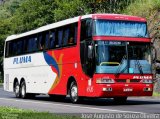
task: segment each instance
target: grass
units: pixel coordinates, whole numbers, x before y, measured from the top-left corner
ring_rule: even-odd
[[[6,118],[4,119],[80,119],[80,117],[67,115],[63,115],[53,114],[46,112],[38,112],[30,110],[26,110],[14,108],[8,107],[0,107],[0,119],[2,118],[2,119]]]

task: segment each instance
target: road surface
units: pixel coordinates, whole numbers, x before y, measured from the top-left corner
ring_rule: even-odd
[[[87,99],[82,102],[83,103],[77,104],[73,104],[67,99],[64,101],[59,101],[57,102],[50,99],[48,95],[41,95],[37,96],[33,99],[21,99],[15,98],[14,93],[4,91],[2,85],[0,88],[0,106],[10,106],[25,109],[29,109],[39,111],[46,111],[52,113],[143,113],[152,114],[159,113],[160,115],[160,99],[157,98],[155,99],[149,97],[141,98],[136,97],[128,98],[128,100],[126,104],[122,104],[116,105],[118,104],[114,103],[112,99],[96,99],[98,100],[92,99]]]

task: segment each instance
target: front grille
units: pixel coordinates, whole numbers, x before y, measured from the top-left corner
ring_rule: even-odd
[[[120,82],[120,83],[124,82],[125,84],[126,80],[127,79],[117,79],[116,82]]]
[[[129,81],[134,83],[135,82],[140,82],[140,80],[138,79],[133,79],[131,80]]]

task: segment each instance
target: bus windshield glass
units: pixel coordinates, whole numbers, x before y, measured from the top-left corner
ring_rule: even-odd
[[[139,73],[137,74],[144,73],[151,73],[151,59],[150,44],[138,43],[134,42],[130,42],[112,41],[97,41],[95,45],[96,53],[96,73]]]
[[[132,37],[140,37],[144,38],[149,37],[148,35],[147,26],[146,22],[142,22],[130,21],[123,21],[107,20],[95,20],[94,23],[95,30],[94,31],[94,35],[97,36],[115,36]]]

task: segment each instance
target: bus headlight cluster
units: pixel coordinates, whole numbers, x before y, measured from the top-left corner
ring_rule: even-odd
[[[153,80],[151,79],[144,79],[143,78],[142,83],[148,84],[152,84],[153,82]]]
[[[114,80],[113,79],[101,78],[97,78],[96,83],[103,84],[114,83]]]

